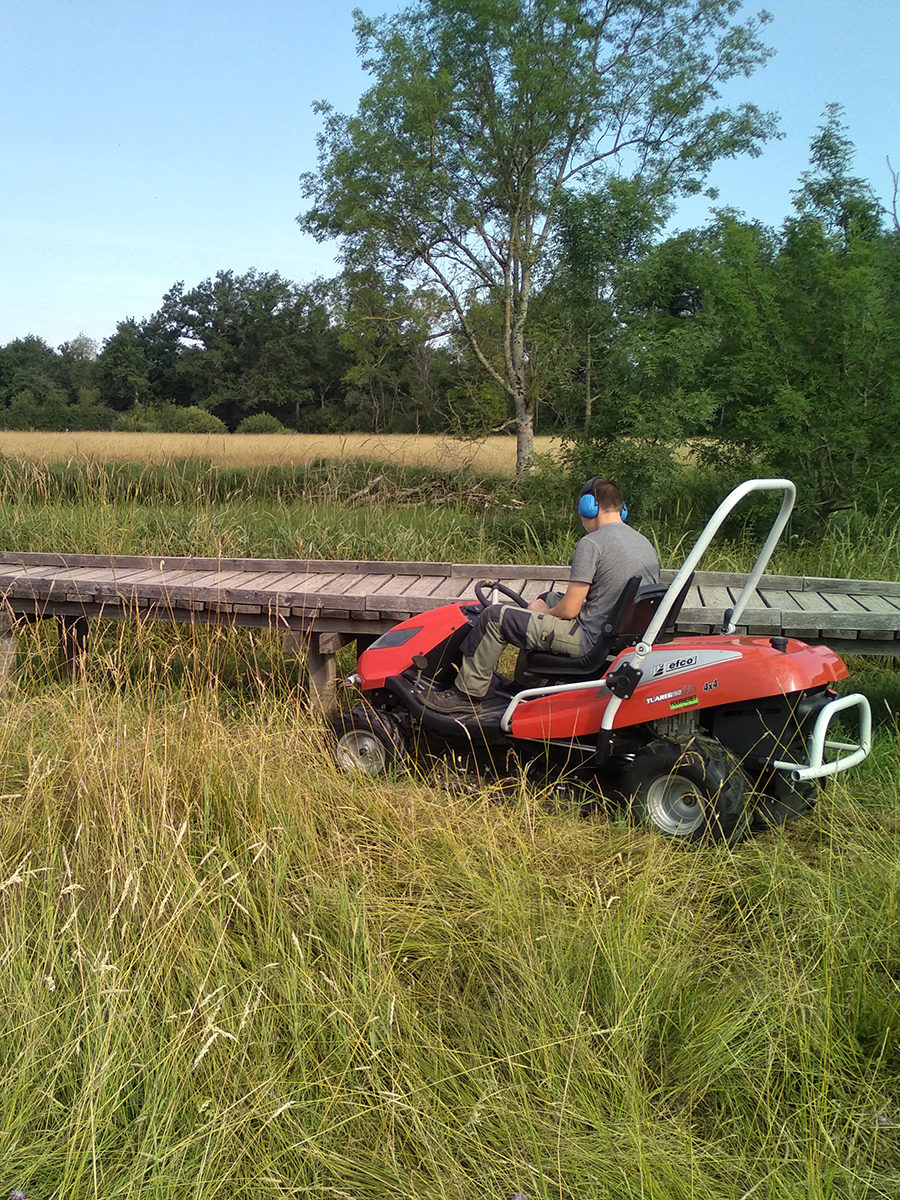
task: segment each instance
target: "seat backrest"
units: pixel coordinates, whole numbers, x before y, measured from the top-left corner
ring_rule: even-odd
[[[622,613],[616,626],[612,633],[612,637],[639,637],[647,629],[654,614],[666,594],[667,588],[661,584],[645,584],[636,590],[632,601]]]
[[[577,661],[583,668],[588,669],[601,666],[608,656],[610,647],[623,634],[630,623],[640,589],[640,576],[634,576],[628,579],[603,625],[601,634],[589,651]]]
[[[613,637],[617,636],[632,639],[641,637],[648,627],[655,613],[668,591],[668,587],[663,584],[644,584],[638,588],[632,602],[621,615]],[[693,580],[692,573],[682,587],[666,619],[664,632],[672,630],[675,624]]]

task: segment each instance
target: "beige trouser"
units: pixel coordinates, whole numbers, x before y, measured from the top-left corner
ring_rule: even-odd
[[[462,645],[463,656],[456,682],[458,689],[476,698],[484,696],[506,646],[577,657],[587,652],[579,622],[524,609],[514,604],[493,604],[484,609]],[[550,593],[545,598],[550,607],[559,602],[562,594]]]

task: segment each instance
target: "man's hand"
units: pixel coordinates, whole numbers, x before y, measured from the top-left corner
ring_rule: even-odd
[[[542,598],[539,597],[529,603],[528,608],[531,611],[541,613],[547,613],[551,611],[546,603]]]

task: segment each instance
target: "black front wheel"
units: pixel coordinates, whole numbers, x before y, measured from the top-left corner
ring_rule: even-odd
[[[399,724],[390,714],[369,708],[355,707],[340,714],[333,722],[331,727],[335,759],[339,768],[346,773],[381,776],[408,765],[409,755],[405,736]]]
[[[747,787],[745,778],[733,756],[716,741],[696,735],[685,745],[666,739],[656,740],[641,748],[621,774],[621,791],[629,800],[631,814],[636,822],[666,837],[687,843],[717,842],[730,845],[740,840],[747,830]]]

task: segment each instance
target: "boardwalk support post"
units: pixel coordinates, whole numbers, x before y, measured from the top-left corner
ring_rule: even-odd
[[[310,703],[322,715],[328,717],[336,712],[338,705],[335,655],[340,648],[354,640],[354,634],[341,632],[289,631],[283,638],[284,653],[306,653]]]
[[[59,665],[70,673],[82,662],[87,648],[88,624],[86,616],[61,615],[57,618],[59,631]]]
[[[0,611],[0,689],[10,681],[15,665],[17,646],[16,619],[9,611]]]

